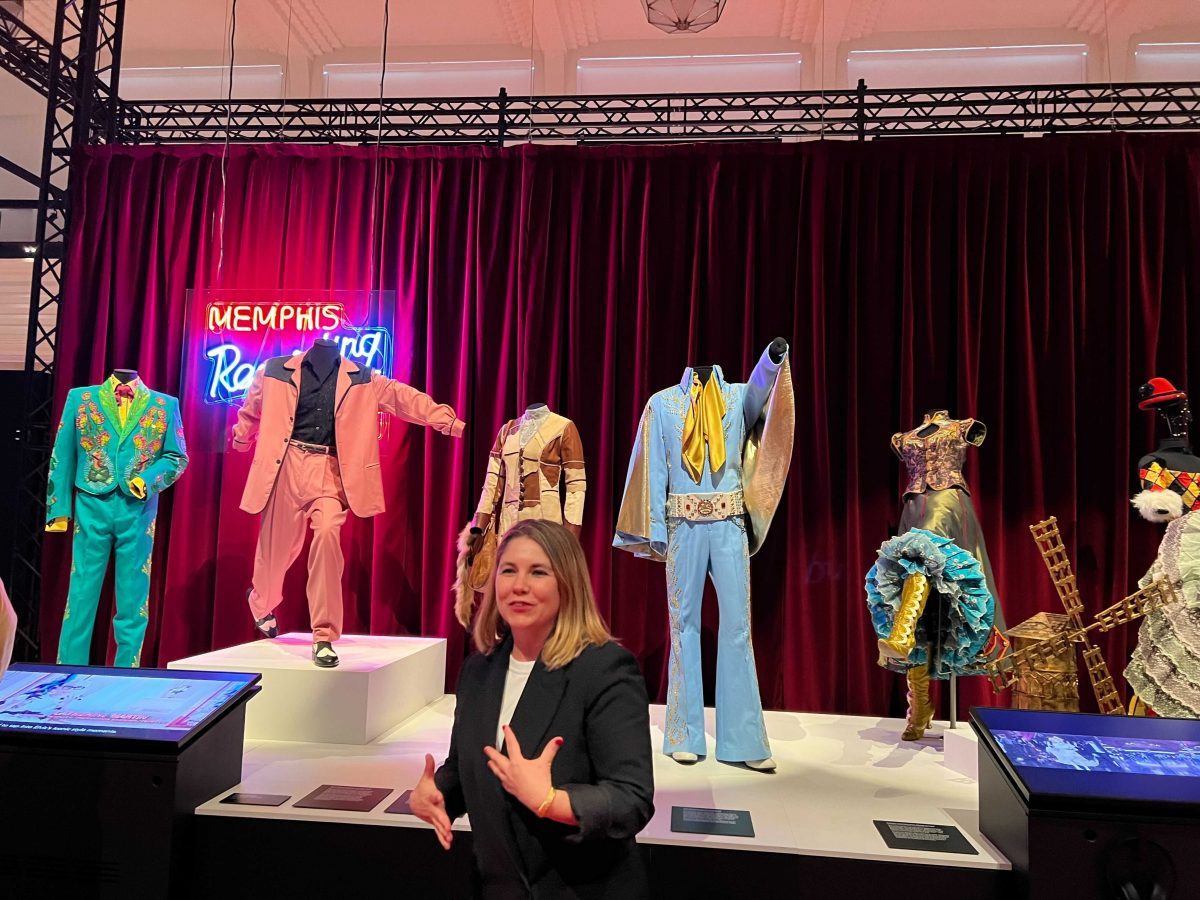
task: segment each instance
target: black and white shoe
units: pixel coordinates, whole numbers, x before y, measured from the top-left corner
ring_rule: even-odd
[[[268,613],[267,615],[255,620],[255,626],[258,631],[266,637],[272,639],[278,636],[278,628],[277,621],[273,613]],[[248,588],[245,595],[248,604],[254,588]]]
[[[330,641],[321,641],[313,644],[312,658],[314,663],[319,667],[330,668],[336,667],[339,663],[339,659]]]

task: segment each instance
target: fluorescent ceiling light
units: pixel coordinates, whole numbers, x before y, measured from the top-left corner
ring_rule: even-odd
[[[762,58],[779,57],[795,57],[799,63],[801,54],[794,52],[771,52],[769,53],[747,54],[703,54],[681,55],[629,56],[599,57],[584,57],[579,60],[579,65],[585,62],[608,61],[631,61],[664,60],[725,59],[729,60],[736,59],[754,60]]]
[[[206,70],[215,70],[227,71],[229,67],[217,65],[192,65],[188,66],[155,66],[133,67],[122,67],[122,74],[131,72],[148,71]],[[235,64],[234,69],[268,68],[277,69],[283,69],[279,64]]]
[[[1039,45],[1005,45],[983,46],[939,47],[850,50],[851,55],[910,53],[924,53],[947,52],[1011,50],[1026,49],[1040,50],[1047,49],[1083,49],[1086,56],[1086,44],[1043,44]]]

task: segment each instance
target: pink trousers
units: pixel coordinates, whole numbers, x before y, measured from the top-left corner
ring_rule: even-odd
[[[314,642],[340,639],[343,620],[341,584],[344,562],[339,533],[347,515],[348,505],[336,457],[303,451],[290,446],[285,455],[273,491],[263,512],[255,559],[249,604],[255,618],[260,619],[275,609],[281,601],[284,576],[303,548],[305,522],[313,530],[313,537],[309,551],[307,593]]]

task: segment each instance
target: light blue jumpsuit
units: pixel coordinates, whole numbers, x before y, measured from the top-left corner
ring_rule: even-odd
[[[642,446],[643,434],[647,432],[651,535],[639,536],[617,531],[613,546],[630,549],[648,540],[654,557],[665,558],[671,642],[664,753],[687,752],[706,756],[700,641],[701,609],[705,578],[711,575],[717,594],[720,614],[716,682],[716,755],[719,760],[734,762],[765,759],[771,755],[765,729],[751,638],[749,554],[745,515],[714,521],[694,521],[668,516],[669,495],[736,492],[742,489],[742,454],[746,434],[761,417],[782,363],[774,363],[764,351],[747,384],[726,382],[720,366],[714,366],[710,377],[719,380],[726,410],[722,420],[727,462],[715,472],[711,471],[706,450],[699,484],[690,477],[682,462],[683,429],[691,400],[692,368],[686,369],[679,384],[651,396],[643,413],[634,452]],[[627,492],[635,467],[632,459],[625,487]]]

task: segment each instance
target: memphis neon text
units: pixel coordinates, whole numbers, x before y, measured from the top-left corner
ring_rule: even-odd
[[[215,302],[208,305],[206,311],[206,327],[210,333],[221,333],[227,331],[248,333],[266,330],[294,332],[322,332],[340,329],[346,321],[345,309],[342,303],[249,303]]]

